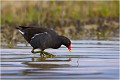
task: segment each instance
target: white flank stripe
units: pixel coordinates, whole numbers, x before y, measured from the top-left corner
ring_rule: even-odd
[[[46,32],[43,33],[35,34],[31,39],[35,38],[38,34],[39,35],[46,33],[44,34],[49,34]]]
[[[46,32],[42,32],[44,33],[35,34],[31,39],[32,42],[32,38],[33,39],[38,35],[45,34],[49,34]]]
[[[37,35],[44,34],[42,33],[38,33],[40,34],[35,34],[31,39],[35,38]]]
[[[20,33],[24,35],[24,34],[25,33],[20,30],[18,30]]]

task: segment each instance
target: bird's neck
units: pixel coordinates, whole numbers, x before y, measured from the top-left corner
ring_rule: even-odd
[[[59,38],[59,43],[60,41],[62,45],[64,41],[64,36],[59,36],[58,40]]]
[[[55,42],[53,42],[51,47],[54,49],[60,48],[62,44],[62,41],[59,36],[55,36],[57,37],[52,40]]]

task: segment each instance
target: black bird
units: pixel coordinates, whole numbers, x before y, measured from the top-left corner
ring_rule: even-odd
[[[18,29],[18,30],[26,40],[33,48],[31,52],[34,53],[34,49],[41,49],[41,51],[43,51],[48,48],[52,48],[55,49],[60,48],[61,44],[62,45],[66,46],[69,50],[70,52],[71,50],[71,42],[67,37],[59,35],[54,31],[49,29],[36,27],[30,27],[20,26],[15,28]]]

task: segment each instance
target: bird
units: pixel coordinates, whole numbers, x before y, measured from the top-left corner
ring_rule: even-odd
[[[36,49],[41,49],[39,50],[44,51],[46,49],[50,48],[57,49],[61,47],[61,45],[63,45],[67,47],[70,52],[71,52],[71,44],[72,44],[69,38],[66,37],[62,35],[59,35],[53,30],[41,27],[36,27],[22,26],[17,26],[16,28],[22,35],[25,39],[33,48],[31,52],[34,53],[35,48]]]

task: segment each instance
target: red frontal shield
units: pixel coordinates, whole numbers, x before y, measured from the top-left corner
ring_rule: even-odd
[[[68,46],[68,50],[71,52],[71,44]]]

